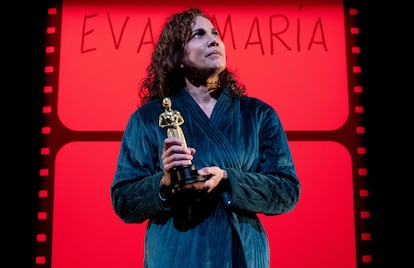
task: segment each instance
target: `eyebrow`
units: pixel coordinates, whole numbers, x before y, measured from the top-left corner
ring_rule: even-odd
[[[192,29],[192,33],[195,33],[202,30],[202,31],[206,31],[207,32],[205,28],[200,27],[198,28],[197,28],[193,30]],[[213,28],[212,26],[211,31],[219,31],[214,27]]]

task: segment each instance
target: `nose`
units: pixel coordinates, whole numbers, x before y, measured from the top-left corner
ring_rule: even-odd
[[[219,44],[217,40],[216,39],[212,39],[211,42],[210,40],[208,46],[210,47],[214,46],[218,46]]]

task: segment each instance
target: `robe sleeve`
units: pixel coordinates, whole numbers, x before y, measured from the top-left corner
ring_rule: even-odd
[[[253,170],[245,171],[238,169],[230,168],[226,168],[227,173],[230,186],[229,193],[225,202],[230,208],[235,208],[254,213],[260,213],[268,215],[273,215],[285,213],[291,211],[296,205],[299,199],[300,193],[300,183],[296,173],[295,166],[293,161],[286,134],[283,128],[277,113],[269,106],[265,106],[266,108],[259,121],[260,126],[259,137],[259,158],[257,167]]]
[[[155,134],[151,132],[151,123],[145,121],[145,117],[135,112],[130,118],[123,134],[117,163],[117,167],[111,187],[110,192],[112,201],[112,205],[117,215],[126,223],[142,222],[158,213],[168,210],[159,196],[159,184],[162,174],[161,170],[157,166],[156,158],[150,157],[158,155]],[[144,127],[145,123],[149,124]]]

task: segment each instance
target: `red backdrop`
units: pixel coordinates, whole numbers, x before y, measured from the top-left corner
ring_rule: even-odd
[[[39,213],[37,264],[56,268],[75,267],[142,267],[145,224],[126,224],[117,218],[111,207],[109,189],[115,169],[121,134],[129,116],[139,103],[137,93],[138,85],[143,77],[160,30],[167,16],[190,6],[197,6],[212,15],[226,45],[228,65],[246,86],[248,95],[259,97],[273,106],[279,113],[287,133],[302,184],[302,196],[295,210],[287,214],[273,217],[261,216],[269,237],[272,267],[291,268],[315,267],[322,268],[347,268],[358,267],[370,261],[369,255],[357,250],[362,237],[370,237],[363,228],[368,212],[362,209],[367,192],[362,181],[366,172],[363,165],[364,144],[360,141],[365,129],[360,123],[364,108],[357,104],[363,89],[358,83],[359,68],[356,63],[359,52],[355,39],[359,28],[352,22],[358,11],[338,0],[326,1],[275,1],[275,3],[235,4],[206,1],[192,1],[190,5],[184,1],[160,1],[144,5],[126,1],[86,1],[64,0],[61,5],[51,6],[48,13],[44,98],[44,144],[41,149],[44,159],[40,174],[43,180],[42,189],[39,193],[42,204]]]

